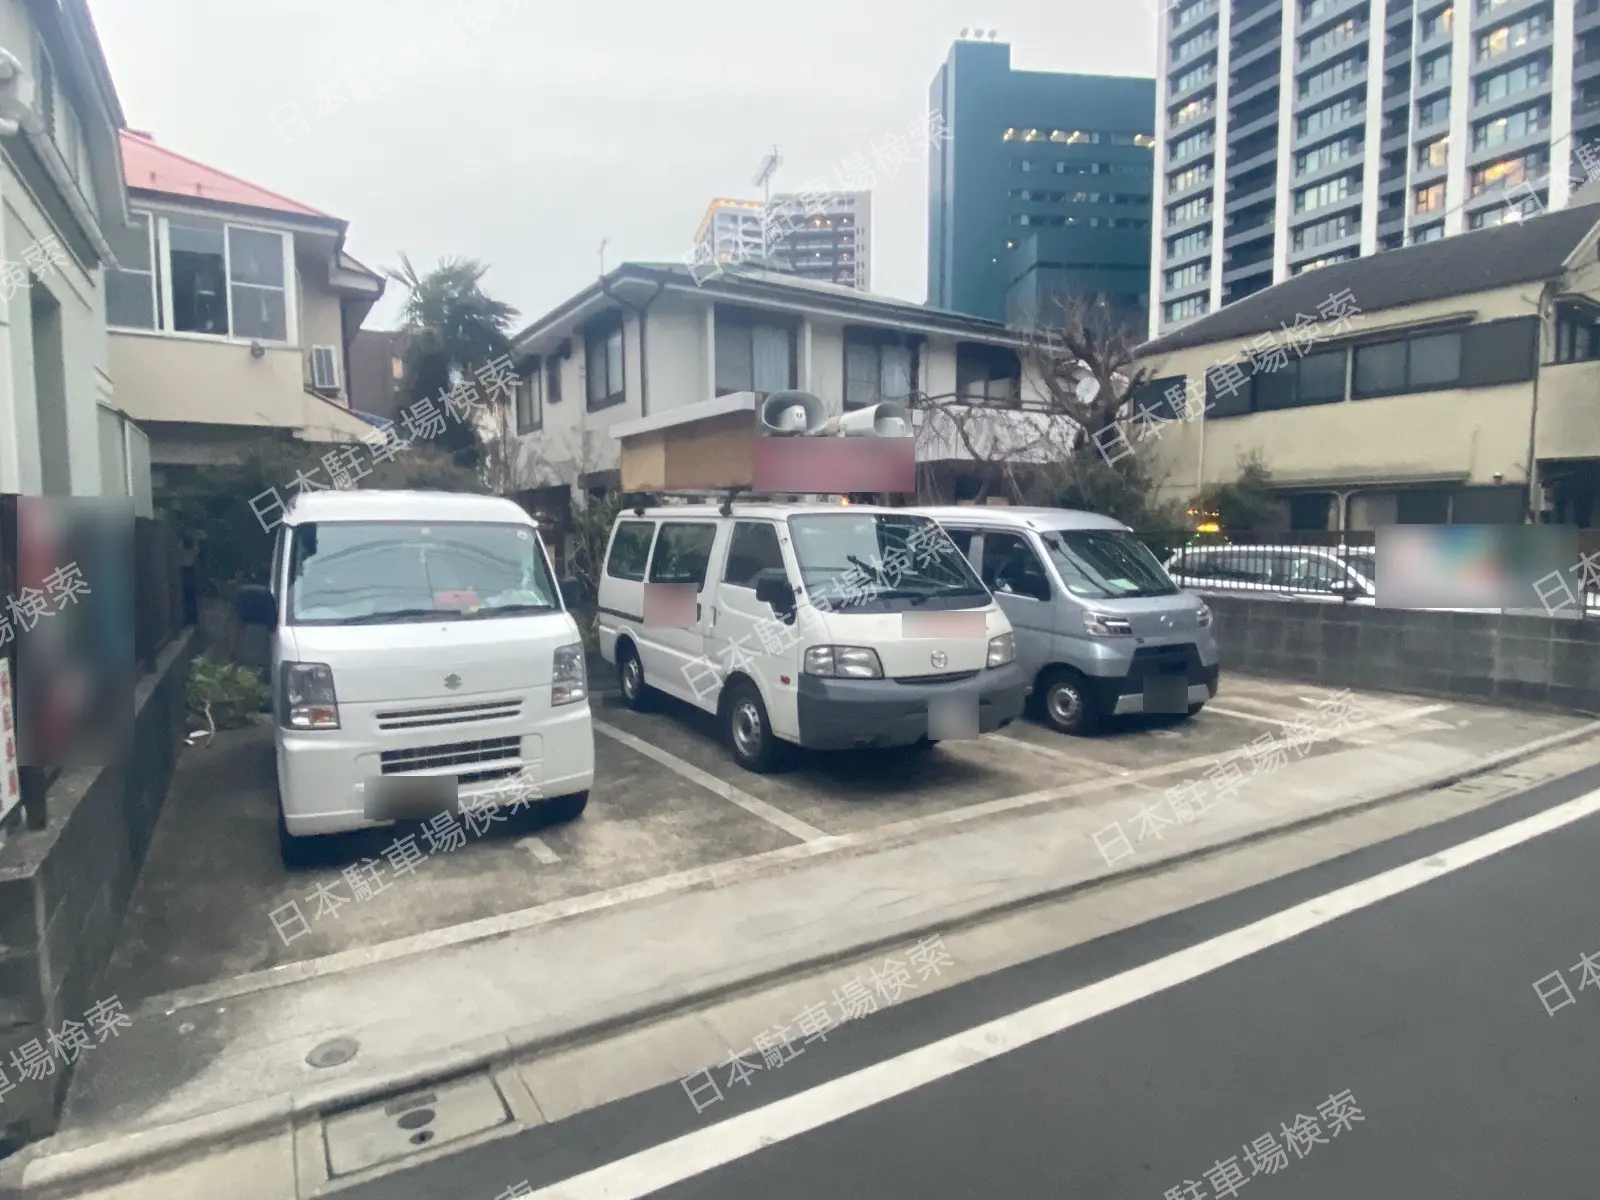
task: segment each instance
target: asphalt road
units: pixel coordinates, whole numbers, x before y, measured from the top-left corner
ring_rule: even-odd
[[[810,1200],[820,1196],[921,1200],[963,1197],[1263,1197],[1565,1198],[1596,1195],[1596,1126],[1600,1116],[1600,972],[1585,980],[1582,956],[1600,954],[1600,816],[1584,817],[1161,990],[1141,989],[1119,1006],[1003,1053],[974,1053],[910,1086],[936,1043],[990,1022],[1013,1039],[1029,1008],[1142,967],[1160,975],[1179,955],[1322,896],[1453,849],[1600,788],[1599,766],[1457,819],[1106,938],[899,1004],[836,1029],[821,1043],[698,1114],[679,1084],[660,1088],[351,1189],[352,1200],[520,1196],[571,1197],[658,1195],[675,1200]],[[680,1139],[636,1163],[635,1182],[604,1191],[582,1174]],[[671,1165],[697,1161],[710,1168],[674,1182]]]

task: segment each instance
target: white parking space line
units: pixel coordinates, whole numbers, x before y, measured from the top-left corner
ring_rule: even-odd
[[[775,1102],[633,1154],[532,1193],[533,1200],[635,1200],[707,1172],[1057,1034],[1102,1015],[1209,974],[1303,934],[1600,812],[1600,791],[1594,792],[1438,853],[1322,895],[1163,958],[993,1020]]]
[[[661,764],[686,779],[720,796],[755,816],[806,842],[825,840],[830,835],[802,821],[681,759],[626,732],[597,719],[592,721],[594,730]]]
[[[561,862],[559,855],[545,842],[537,836],[530,835],[519,839],[516,844],[540,863],[546,865],[553,865]]]
[[[1295,722],[1282,719],[1219,706],[1213,702],[1208,704],[1204,711],[1227,717],[1264,723],[1286,728],[1291,727]]]
[[[1093,770],[1112,776],[1121,777],[1129,774],[1128,769],[1082,755],[1075,754],[1065,749],[1040,744],[1025,737],[1008,732],[1002,732],[995,736],[1004,741],[1005,748],[1008,752],[1015,747],[1044,760]],[[960,743],[946,743],[952,748]],[[984,744],[990,739],[980,739]]]

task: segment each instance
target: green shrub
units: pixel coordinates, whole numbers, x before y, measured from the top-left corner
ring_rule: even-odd
[[[195,658],[191,664],[186,687],[186,700],[191,719],[200,727],[205,726],[207,706],[217,730],[247,728],[256,722],[258,715],[270,705],[271,693],[256,669],[219,660],[206,653]]]

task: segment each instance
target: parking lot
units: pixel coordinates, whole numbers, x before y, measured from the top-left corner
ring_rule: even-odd
[[[341,838],[325,866],[290,874],[277,859],[270,729],[221,735],[211,747],[187,749],[127,916],[104,990],[146,1008],[291,964],[328,964],[424,933],[447,939],[452,929],[587,896],[596,907],[622,902],[651,889],[715,885],[718,864],[764,871],[813,853],[861,853],[1032,806],[1099,803],[1109,796],[1155,798],[1232,760],[1251,773],[1252,745],[1320,724],[1321,734],[1302,749],[1306,757],[1418,740],[1465,749],[1519,745],[1578,726],[1581,719],[1382,694],[1336,696],[1325,688],[1225,675],[1218,699],[1192,720],[1128,718],[1095,739],[1070,739],[1028,722],[973,742],[943,743],[928,755],[800,754],[784,773],[756,777],[734,766],[708,718],[665,699],[654,713],[631,713],[607,687],[593,697],[598,773],[588,810],[578,821],[557,827],[526,819],[500,822],[448,849],[433,849],[412,829],[419,855],[404,871],[391,856],[396,830]]]

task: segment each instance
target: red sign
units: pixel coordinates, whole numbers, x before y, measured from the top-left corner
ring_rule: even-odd
[[[755,440],[752,491],[771,494],[839,494],[869,492],[914,493],[916,489],[915,472],[915,438],[803,437],[762,437]]]

